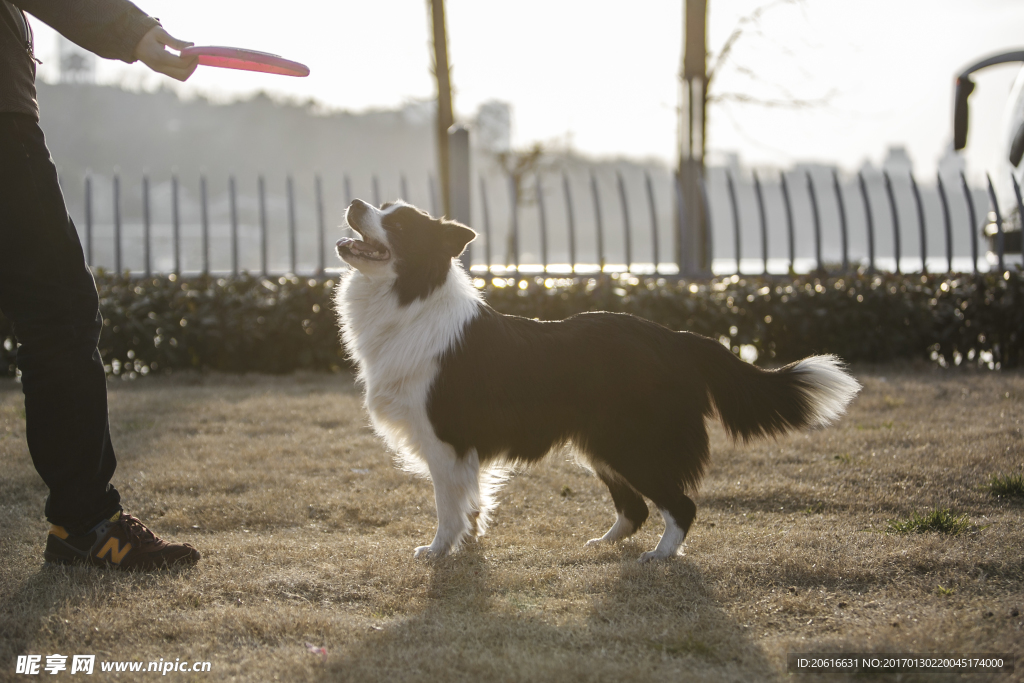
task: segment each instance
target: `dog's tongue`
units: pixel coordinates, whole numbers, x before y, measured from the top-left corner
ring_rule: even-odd
[[[341,238],[338,242],[339,247],[345,246],[354,252],[359,252],[365,254],[373,253],[377,251],[373,246],[363,241],[345,237],[347,238]]]
[[[377,250],[373,247],[367,243],[362,241],[353,241],[349,246],[356,252],[360,252],[366,254],[371,254],[376,252]]]
[[[375,260],[382,260],[388,258],[390,254],[386,248],[381,245],[375,245],[367,242],[346,237],[340,239],[337,243],[338,249],[347,248],[350,252],[363,258]]]

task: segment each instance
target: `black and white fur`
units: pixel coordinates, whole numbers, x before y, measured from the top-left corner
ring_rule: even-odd
[[[687,493],[698,486],[710,456],[705,417],[717,416],[733,436],[745,440],[828,423],[840,416],[861,387],[833,356],[813,356],[775,371],[764,371],[742,361],[716,341],[623,314],[584,313],[559,322],[543,322],[500,314],[488,306],[456,259],[476,233],[455,222],[435,219],[405,203],[386,204],[380,209],[356,199],[347,210],[347,222],[363,239],[341,239],[336,250],[352,268],[339,287],[337,302],[345,343],[365,387],[365,403],[376,430],[409,467],[429,475],[434,485],[439,529],[430,545],[416,548],[415,556],[444,557],[467,538],[484,534],[494,491],[510,465],[537,461],[557,447],[570,446],[609,488],[618,516],[611,529],[586,545],[615,542],[633,534],[648,517],[647,497],[658,507],[666,530],[655,550],[642,554],[641,561],[676,556],[697,513]]]

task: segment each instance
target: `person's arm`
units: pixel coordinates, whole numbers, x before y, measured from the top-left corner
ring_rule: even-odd
[[[41,20],[78,45],[104,58],[121,60],[130,64],[139,59],[152,69],[180,80],[186,80],[195,69],[198,60],[182,58],[165,50],[164,46],[180,49],[192,44],[172,38],[154,19],[127,0],[9,0],[15,5]]]

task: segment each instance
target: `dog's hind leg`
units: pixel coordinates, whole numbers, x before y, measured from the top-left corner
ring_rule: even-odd
[[[599,471],[598,477],[609,487],[617,514],[617,518],[614,524],[602,537],[589,540],[586,544],[587,547],[593,547],[605,543],[613,543],[628,537],[637,531],[647,518],[649,513],[647,506],[642,496],[618,474],[613,471]]]
[[[665,530],[662,537],[654,550],[643,553],[639,558],[639,562],[645,562],[672,557],[678,554],[680,548],[685,540],[688,530],[696,516],[696,506],[689,497],[682,495],[679,500],[672,506],[675,511],[661,507],[659,508],[665,523]]]
[[[623,475],[630,485],[653,502],[659,509],[665,522],[665,532],[654,550],[642,554],[639,559],[640,562],[669,558],[677,555],[696,516],[696,505],[684,492],[685,486],[678,472],[662,472],[658,473],[644,472],[634,469]]]
[[[479,487],[480,466],[476,451],[472,450],[463,457],[458,457],[450,445],[440,442],[433,444],[424,458],[428,466],[434,487],[438,527],[431,545],[416,547],[415,558],[435,558],[442,557],[455,550],[466,536],[473,531],[473,522],[479,513],[480,492]]]
[[[662,490],[655,490],[648,495],[659,508],[665,523],[665,530],[662,537],[654,550],[641,554],[639,562],[647,562],[652,560],[669,558],[677,555],[696,516],[696,506],[692,500],[680,491],[673,491],[667,486]]]

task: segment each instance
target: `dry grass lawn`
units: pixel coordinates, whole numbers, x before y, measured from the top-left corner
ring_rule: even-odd
[[[94,569],[45,567],[41,557],[47,526],[41,512],[46,490],[32,468],[26,446],[20,386],[9,380],[0,385],[0,680],[28,680],[14,673],[17,654],[97,654],[99,660],[209,660],[217,680],[486,681],[750,681],[786,679],[786,652],[1024,652],[1024,504],[994,497],[985,488],[992,475],[1024,472],[1024,374],[900,367],[854,368],[865,389],[840,424],[825,430],[737,448],[714,427],[712,468],[697,497],[698,518],[681,558],[642,566],[635,559],[656,543],[662,528],[657,514],[634,539],[606,549],[584,550],[583,541],[602,534],[615,518],[608,493],[598,480],[560,456],[513,478],[503,490],[493,526],[482,541],[435,565],[412,560],[412,549],[433,537],[434,514],[431,484],[399,471],[368,428],[357,391],[346,376],[239,377],[186,375],[110,385],[112,428],[120,460],[115,480],[129,508],[162,535],[191,542],[205,553],[200,566],[189,571],[129,576]],[[970,529],[961,535],[884,533],[888,521],[939,508],[969,515]],[[1024,681],[1024,657],[1014,672],[991,679]],[[951,681],[953,676],[903,676],[902,680]],[[306,651],[305,642],[327,648],[326,658]]]

